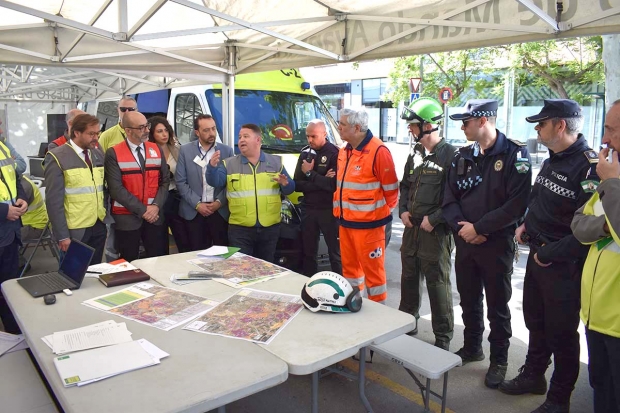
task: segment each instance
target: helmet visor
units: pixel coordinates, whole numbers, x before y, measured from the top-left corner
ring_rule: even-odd
[[[402,111],[401,114],[400,118],[409,122],[419,121],[419,120],[415,113],[411,111],[408,107],[404,106]]]

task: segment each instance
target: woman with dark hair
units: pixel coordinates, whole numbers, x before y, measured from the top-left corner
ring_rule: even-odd
[[[179,145],[175,137],[173,129],[167,120],[162,117],[156,116],[149,119],[151,126],[149,133],[149,141],[158,144],[162,149],[163,154],[170,171],[170,178],[169,193],[163,209],[166,225],[170,228],[179,252],[185,252],[190,251],[188,234],[185,229],[183,221],[178,212],[180,196],[176,188],[176,184],[174,180],[174,173],[176,173],[176,167],[179,154]]]

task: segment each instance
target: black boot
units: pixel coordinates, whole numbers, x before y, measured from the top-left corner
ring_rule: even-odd
[[[505,394],[514,395],[519,395],[529,393],[542,395],[547,393],[547,382],[544,374],[538,374],[534,372],[526,364],[519,369],[519,373],[513,380],[506,380],[499,384],[499,390]]]
[[[470,362],[480,361],[484,360],[485,356],[482,349],[475,352],[473,352],[463,347],[454,353],[460,357],[461,357],[463,366]]]
[[[490,363],[491,364],[485,377],[485,385],[490,388],[496,389],[504,380],[507,369],[507,364]]]
[[[570,409],[570,403],[556,403],[549,400],[546,400],[543,404],[530,413],[569,413]]]

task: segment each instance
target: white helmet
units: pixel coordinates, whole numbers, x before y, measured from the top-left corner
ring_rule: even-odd
[[[330,271],[325,271],[314,274],[304,286],[301,292],[301,298],[306,308],[313,312],[321,311],[336,312],[356,312],[360,310],[362,305],[362,297],[358,287],[353,287],[345,278],[338,274]]]

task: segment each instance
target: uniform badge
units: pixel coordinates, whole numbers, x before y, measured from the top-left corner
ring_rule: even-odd
[[[321,158],[321,163],[325,164],[327,160],[327,156],[323,155]]]
[[[157,158],[158,156],[156,152],[153,148],[149,148],[149,153],[151,158]]]
[[[589,151],[585,151],[584,154],[588,160],[589,163],[598,163],[599,161],[599,159],[597,153],[593,150],[587,150]]]
[[[527,162],[516,162],[515,165],[516,168],[518,173],[526,173],[528,172],[530,168],[530,164]]]
[[[495,162],[494,167],[495,171],[501,171],[503,167],[503,161],[501,160],[499,160]]]
[[[598,186],[598,182],[593,180],[585,180],[580,183],[583,190],[587,193],[594,193],[596,190]]]

